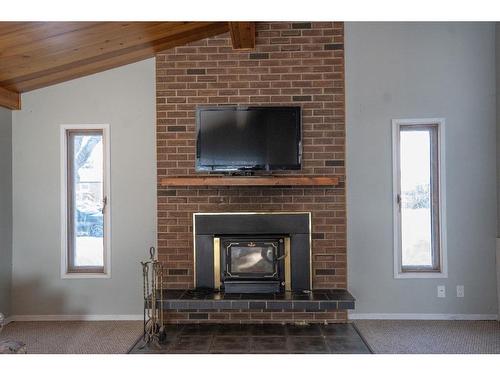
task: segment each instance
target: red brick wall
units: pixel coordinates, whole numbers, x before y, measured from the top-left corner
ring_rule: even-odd
[[[268,187],[174,188],[158,187],[158,246],[160,258],[168,268],[167,288],[193,288],[193,258],[192,213],[197,212],[273,211],[307,211],[312,213],[313,288],[346,288],[346,276],[345,157],[345,123],[343,23],[329,22],[258,22],[257,27],[257,46],[255,50],[239,52],[232,49],[229,34],[219,35],[157,54],[157,167],[158,183],[163,177],[195,175],[195,107],[201,105],[301,105],[303,130],[303,170],[279,172],[283,174],[339,176],[341,182],[337,188],[309,187]]]

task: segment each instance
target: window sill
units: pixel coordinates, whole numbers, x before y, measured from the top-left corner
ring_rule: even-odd
[[[111,275],[108,273],[63,273],[61,276],[62,279],[110,279]]]
[[[448,276],[446,272],[400,272],[394,274],[394,278],[397,279],[431,279],[444,278],[448,278]]]

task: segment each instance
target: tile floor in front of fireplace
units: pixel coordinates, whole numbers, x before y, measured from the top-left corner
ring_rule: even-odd
[[[351,323],[326,325],[316,324],[305,325],[255,324],[219,324],[167,325],[167,337],[166,342],[157,348],[151,345],[141,348],[143,343],[141,338],[129,352],[135,354],[176,354],[187,353],[250,354],[368,354],[372,352]]]

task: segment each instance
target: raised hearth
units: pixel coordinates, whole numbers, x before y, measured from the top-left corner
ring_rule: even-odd
[[[165,290],[163,297],[163,305],[165,310],[215,310],[219,309],[230,310],[261,309],[259,310],[285,310],[289,311],[298,310],[316,311],[331,310],[343,310],[354,309],[355,303],[355,298],[346,290],[339,289],[325,290],[315,290],[309,293],[299,292],[294,292],[272,293],[267,294],[261,293],[254,294],[244,293],[227,293],[216,291],[212,289],[196,289],[192,290]]]

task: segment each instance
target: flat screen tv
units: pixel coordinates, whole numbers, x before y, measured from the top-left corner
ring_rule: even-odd
[[[197,109],[196,116],[197,139],[196,148],[196,171],[227,172],[238,172],[263,170],[267,171],[278,170],[297,170],[301,168],[301,107],[242,107],[220,106],[218,107],[201,107]]]

